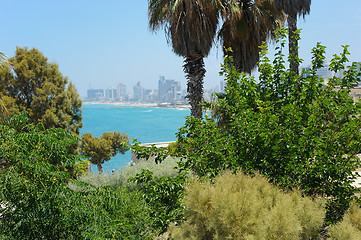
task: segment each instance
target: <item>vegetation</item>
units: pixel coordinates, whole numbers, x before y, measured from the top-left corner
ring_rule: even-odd
[[[216,121],[208,118],[204,120],[189,117],[185,125],[178,134],[178,140],[184,156],[183,168],[191,169],[200,176],[214,177],[223,169],[230,169],[235,172],[241,170],[250,174],[255,170],[268,177],[273,182],[286,189],[301,188],[305,195],[327,197],[327,205],[326,224],[334,223],[340,220],[359,190],[351,185],[357,175],[354,171],[361,166],[358,156],[361,147],[360,118],[361,102],[354,103],[349,94],[359,75],[354,64],[346,68],[348,51],[346,45],[340,56],[335,55],[329,67],[334,73],[344,69],[344,78],[332,77],[326,86],[316,75],[316,70],[323,65],[325,48],[319,44],[312,50],[313,54],[312,69],[301,76],[296,75],[290,70],[285,70],[282,49],[285,44],[285,40],[278,40],[279,45],[273,65],[265,55],[267,51],[263,45],[260,67],[260,82],[256,83],[254,79],[237,72],[232,64],[232,58],[226,58],[223,69],[227,83],[225,96],[207,107],[213,107],[218,113]],[[278,35],[285,37],[285,30],[279,30]],[[337,85],[339,90],[335,91]]]
[[[325,214],[322,201],[314,201],[309,198],[301,197],[301,193],[297,192],[285,193],[269,183],[266,179],[257,174],[255,177],[250,177],[240,173],[234,174],[228,171],[217,176],[213,182],[191,181],[186,187],[186,192],[184,200],[186,220],[177,226],[173,224],[170,228],[171,236],[175,239],[255,239],[259,240],[263,239],[268,240],[275,239],[320,239],[320,232]]]
[[[353,202],[348,210],[345,215],[343,221],[336,224],[330,227],[328,232],[330,237],[330,239],[337,240],[357,240],[361,239],[361,210],[360,205]]]
[[[237,71],[250,73],[258,63],[259,59],[260,46],[262,42],[275,37],[273,31],[283,26],[285,18],[283,12],[278,9],[276,4],[271,1],[265,1],[243,0],[239,1],[219,0],[217,8],[220,8],[220,14],[222,17],[223,23],[219,32],[218,37],[223,46],[224,55],[228,55],[233,57],[233,63]],[[232,47],[232,51],[227,50]]]
[[[203,97],[203,80],[206,70],[205,70],[203,58],[208,55],[216,36],[218,27],[222,17],[223,24],[220,28],[218,35],[225,49],[225,54],[232,54],[235,60],[234,64],[237,66],[237,70],[249,72],[255,67],[259,59],[259,50],[258,46],[264,41],[271,37],[273,30],[282,26],[284,21],[284,14],[270,1],[259,1],[247,0],[237,1],[221,0],[217,1],[211,0],[184,0],[180,1],[170,0],[165,1],[149,0],[148,15],[149,13],[149,25],[152,31],[157,31],[163,26],[173,49],[176,54],[185,58],[183,68],[188,81],[187,86],[188,93],[187,97],[191,106],[191,115],[197,118],[202,118],[202,112],[200,107]],[[234,54],[226,50],[230,47],[234,48]]]
[[[169,38],[175,53],[185,58],[183,68],[188,81],[187,86],[188,93],[187,97],[191,106],[191,115],[198,118],[202,118],[202,112],[199,106],[203,98],[203,79],[206,71],[204,67],[204,63],[203,58],[207,56],[212,46],[217,29],[218,21],[218,13],[215,9],[215,4],[208,0],[197,0],[191,1],[187,0],[177,1],[171,0],[165,1],[149,0],[148,15],[149,13],[149,25],[153,32],[164,26]]]
[[[128,181],[129,178],[134,178],[138,174],[140,174],[143,170],[147,170],[153,173],[153,177],[174,177],[178,176],[178,172],[175,168],[177,167],[177,163],[179,159],[170,157],[161,163],[156,164],[155,161],[142,161],[134,165],[129,165],[122,168],[118,170],[113,173],[93,174],[84,175],[77,178],[82,181],[86,182],[96,187],[105,186],[123,186],[129,189],[137,189],[134,183]]]
[[[0,68],[0,91],[1,107],[0,118],[3,122],[3,119],[23,111],[27,111],[31,122],[36,124],[41,122],[45,128],[62,128],[75,135],[79,135],[79,129],[82,125],[81,107],[82,103],[74,86],[68,79],[61,74],[56,63],[48,63],[48,59],[38,50],[34,49],[21,48],[17,47],[14,57],[8,59],[8,65]]]
[[[294,60],[298,59],[298,49],[299,31],[297,31],[297,20],[298,16],[304,16],[310,12],[311,0],[275,0],[275,5],[284,12],[285,12],[287,16],[289,40],[289,52],[290,56],[294,56],[293,60],[290,61],[290,68],[295,74],[299,75],[299,62]]]
[[[174,177],[170,176],[154,177],[152,172],[148,170],[143,170],[141,173],[137,174],[134,178],[130,178],[129,181],[137,183],[140,189],[143,194],[142,196],[152,209],[150,215],[154,220],[154,224],[157,229],[159,228],[161,233],[163,233],[167,230],[168,226],[171,222],[178,222],[183,220],[183,205],[180,203],[184,193],[184,185],[186,178],[185,173],[179,175]]]
[[[75,142],[76,138],[61,129],[48,129],[44,130],[42,124],[28,124],[28,119],[26,113],[10,118],[6,125],[0,125],[0,202],[1,206],[0,211],[0,235],[3,234],[11,239],[39,239],[40,237],[48,239],[53,239],[64,236],[68,230],[77,234],[79,230],[67,219],[72,217],[72,212],[63,212],[70,208],[66,203],[66,186],[65,182],[70,176],[68,171],[73,169],[76,161],[80,161],[79,157],[68,153],[67,148]]]
[[[84,156],[89,157],[90,162],[97,165],[99,173],[103,173],[102,165],[105,161],[109,161],[111,157],[112,157],[119,153],[124,154],[129,148],[129,140],[128,135],[117,132],[105,132],[100,138],[96,137],[93,137],[91,133],[87,133],[83,134],[82,139],[81,151]]]
[[[251,69],[259,55],[254,45],[274,35],[268,33],[284,20],[278,9],[284,10],[288,15],[308,13],[310,1],[296,7],[288,1],[277,1],[278,10],[268,1],[208,1],[204,0],[161,1],[149,0],[150,25],[154,31],[165,25],[175,52],[185,58],[184,68],[188,78],[189,98],[192,105],[192,114],[178,133],[178,141],[167,148],[143,148],[136,141],[132,148],[140,158],[154,157],[154,163],[146,162],[122,170],[112,175],[91,175],[74,178],[84,170],[84,155],[102,171],[102,164],[118,153],[123,153],[129,149],[129,140],[126,134],[108,132],[97,138],[88,133],[82,136],[81,150],[83,155],[75,155],[81,121],[81,102],[72,84],[36,49],[18,48],[15,57],[9,59],[9,65],[1,65],[0,74],[0,239],[152,239],[166,232],[178,239],[360,239],[361,227],[360,190],[352,185],[361,166],[361,162],[357,155],[361,148],[361,102],[354,103],[348,94],[361,76],[354,63],[346,68],[348,51],[346,45],[341,55],[335,55],[328,68],[336,74],[326,83],[315,72],[324,65],[325,47],[318,43],[313,50],[312,68],[298,75],[294,67],[301,61],[293,50],[297,50],[296,44],[289,55],[290,69],[286,69],[282,50],[285,46],[286,29],[280,29],[275,32],[278,44],[273,62],[267,57],[267,45],[261,46],[261,56],[259,65],[260,81],[239,72]],[[234,53],[231,48],[224,49],[227,55],[221,68],[227,84],[224,94],[217,94],[214,102],[202,103],[205,108],[212,110],[212,118],[201,119],[200,107],[204,70],[203,58],[207,55],[215,37],[219,15],[223,17],[222,37],[224,45],[240,44]],[[343,78],[335,77],[342,70]],[[293,40],[299,40],[296,30]],[[0,52],[0,63],[4,57]]]
[[[26,112],[12,117],[4,125],[0,125],[0,212],[0,239],[120,239],[152,239],[158,232],[154,227],[153,220],[149,216],[152,211],[137,191],[130,192],[121,186],[113,187],[97,187],[71,179],[70,170],[76,168],[76,164],[82,161],[79,156],[69,153],[68,150],[78,139],[63,129],[44,129],[41,123],[37,124],[29,124]],[[78,192],[68,187],[69,182],[78,187]]]

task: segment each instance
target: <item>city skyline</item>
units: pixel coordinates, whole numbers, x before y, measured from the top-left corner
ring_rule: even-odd
[[[85,97],[89,85],[94,88],[106,88],[122,82],[129,87],[141,80],[145,88],[151,88],[157,84],[159,74],[181,82],[182,88],[186,89],[186,81],[182,67],[184,59],[174,54],[166,39],[164,31],[153,34],[148,30],[147,1],[120,1],[112,0],[101,2],[93,0],[61,1],[34,0],[36,1],[15,0],[13,1],[2,1],[3,19],[0,23],[0,27],[2,35],[0,39],[0,50],[10,57],[14,56],[16,46],[39,49],[50,61],[58,63],[60,71],[74,83],[79,92],[81,97]],[[311,6],[310,14],[298,20],[298,27],[302,28],[300,45],[300,57],[307,63],[311,61],[311,49],[319,42],[326,46],[327,60],[330,60],[333,54],[339,54],[342,50],[341,45],[350,45],[350,61],[361,61],[361,46],[358,41],[361,37],[361,0],[350,0],[341,2],[334,0],[313,0]],[[203,83],[207,89],[215,87],[222,78],[218,75],[223,57],[221,45],[217,42],[205,61],[206,75]],[[286,47],[283,52],[287,54]],[[257,72],[251,75],[257,76]],[[274,45],[269,48],[273,49]]]
[[[157,88],[149,89],[143,87],[141,82],[138,82],[130,88],[126,88],[128,86],[122,83],[118,83],[116,87],[112,86],[107,88],[87,88],[87,96],[82,99],[88,101],[115,102],[138,102],[177,103],[187,104],[187,100],[186,98],[187,92],[182,87],[180,81],[176,81],[173,79],[166,79],[165,76],[159,76],[159,79]],[[223,91],[225,84],[223,80],[213,88],[207,89],[206,87],[204,90],[204,99],[209,100],[212,93],[215,92]],[[128,91],[125,89],[133,89],[133,91]]]

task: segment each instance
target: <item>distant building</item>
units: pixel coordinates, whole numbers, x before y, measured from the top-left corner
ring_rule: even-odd
[[[117,87],[118,93],[118,97],[119,101],[123,101],[127,100],[127,98],[126,85],[125,85],[121,83],[119,83]]]
[[[181,91],[181,85],[179,81],[177,81],[170,79],[166,80],[164,76],[160,76],[160,78],[158,82],[158,100],[162,102],[172,102],[181,100],[182,96]]]
[[[90,100],[99,100],[104,98],[104,90],[102,89],[88,89],[87,92],[87,99]]]
[[[142,101],[143,99],[143,95],[144,95],[143,91],[144,91],[142,87],[141,86],[140,82],[138,82],[136,86],[133,86],[133,100],[136,101]]]
[[[117,89],[111,88],[109,88],[105,90],[105,99],[109,101],[115,101],[117,98]]]

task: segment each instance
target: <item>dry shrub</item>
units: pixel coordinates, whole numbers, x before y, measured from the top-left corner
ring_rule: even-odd
[[[310,239],[317,238],[325,216],[325,212],[323,205],[320,201],[314,201],[308,198],[304,198],[297,192],[289,193],[285,193],[272,185],[264,178],[258,175],[252,178],[240,173],[236,175],[229,172],[225,172],[216,178],[214,183],[195,181],[187,185],[184,203],[186,207],[186,221],[178,226],[172,224],[169,230],[174,239],[245,239],[270,240],[275,239],[279,240],[286,239]]]
[[[360,206],[355,203],[352,203],[349,209],[346,213],[343,219],[343,221],[331,227],[330,227],[329,231],[330,239],[333,240],[361,240],[361,211]]]

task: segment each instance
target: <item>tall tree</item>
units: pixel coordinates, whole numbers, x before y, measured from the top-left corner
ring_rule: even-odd
[[[214,0],[149,0],[148,12],[149,18],[149,26],[152,31],[157,31],[163,26],[173,49],[176,54],[185,58],[183,69],[186,75],[187,81],[187,97],[191,106],[191,115],[198,118],[202,118],[202,112],[199,106],[203,98],[203,79],[206,71],[204,67],[204,63],[203,59],[208,55],[214,41],[217,30],[219,13],[215,5]]]
[[[82,139],[82,144],[81,149],[84,156],[89,157],[89,159],[93,164],[97,165],[99,173],[103,173],[102,163],[103,165],[105,161],[109,161],[111,157],[115,156],[119,153],[124,154],[129,148],[129,139],[127,134],[121,134],[118,132],[105,132],[100,138],[92,136],[91,132],[83,134]]]
[[[277,9],[272,0],[241,0],[237,1],[231,0],[221,0],[219,1],[222,11],[222,17],[224,21],[219,33],[219,38],[223,44],[224,49],[224,54],[233,56],[234,64],[238,72],[245,72],[250,73],[258,63],[260,50],[259,47],[264,41],[274,37],[273,32],[274,30],[283,26],[284,18],[284,14]],[[230,46],[233,51],[228,51]]]
[[[299,75],[299,63],[294,59],[298,59],[298,41],[297,24],[297,17],[300,16],[304,17],[310,12],[311,0],[274,0],[279,9],[283,11],[287,14],[287,20],[289,31],[289,53],[294,60],[290,62],[290,68],[295,74]]]
[[[45,128],[61,128],[79,136],[79,129],[82,125],[81,107],[82,103],[74,86],[71,82],[69,83],[68,78],[63,76],[56,63],[49,63],[47,58],[38,50],[34,48],[30,49],[17,47],[14,57],[8,59],[10,67],[5,67],[0,69],[0,97],[5,108],[5,103],[9,103],[8,105],[11,111],[15,112],[20,111],[28,111],[31,122],[36,123],[40,122],[44,124]]]

